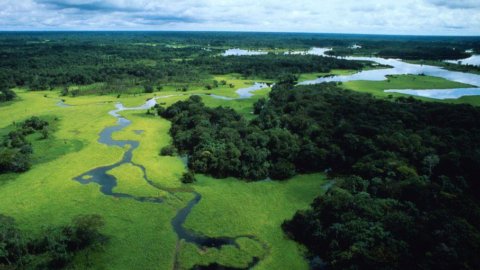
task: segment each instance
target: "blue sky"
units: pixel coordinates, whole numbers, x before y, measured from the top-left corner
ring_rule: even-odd
[[[348,33],[444,35],[480,35],[480,0],[317,0],[238,0],[234,1],[224,0],[178,0],[174,1],[156,0],[109,0],[105,1],[89,0],[0,0],[0,30],[185,30],[230,31],[271,31],[294,32]]]

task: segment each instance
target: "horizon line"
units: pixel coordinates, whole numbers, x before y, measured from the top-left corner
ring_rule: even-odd
[[[112,32],[149,32],[153,33],[158,32],[192,32],[203,33],[201,32],[210,33],[248,33],[271,34],[305,34],[328,35],[348,35],[371,36],[394,36],[417,37],[479,37],[480,39],[480,34],[476,35],[467,35],[431,34],[395,34],[373,33],[363,33],[341,32],[324,32],[302,31],[260,31],[238,30],[151,30],[147,29],[143,30],[121,29],[108,30],[88,29],[67,29],[63,30],[59,29],[32,29],[8,30],[4,30],[0,29],[0,33],[26,33],[30,32],[37,33],[48,32],[52,33],[85,32],[99,32],[97,33],[105,32],[103,33]]]

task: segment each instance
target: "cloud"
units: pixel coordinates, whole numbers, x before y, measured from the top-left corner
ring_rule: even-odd
[[[479,9],[480,7],[480,1],[476,0],[429,0],[426,2],[428,2],[433,5],[444,7],[452,9]]]
[[[480,35],[480,1],[476,0],[453,1],[441,0],[404,0],[400,1],[382,0],[344,0],[340,3],[335,0],[298,0],[294,1],[278,0],[179,0],[173,1],[159,0],[0,0],[0,30],[204,30],[318,32],[390,34],[447,34]]]
[[[109,3],[105,1],[72,1],[50,0],[36,0],[37,3],[45,5],[46,8],[52,10],[60,10],[73,9],[83,11],[94,11],[103,12],[126,11],[140,11],[141,9],[136,8],[136,9],[129,7],[130,8],[118,6],[114,4]]]

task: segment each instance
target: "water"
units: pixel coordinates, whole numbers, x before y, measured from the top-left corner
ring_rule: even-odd
[[[229,101],[232,100],[247,99],[252,97],[253,95],[252,91],[253,92],[266,88],[270,87],[267,83],[255,82],[254,85],[246,88],[242,88],[237,90],[236,93],[240,96],[237,98],[228,97],[214,94],[208,94],[210,97],[218,99],[227,100]]]
[[[329,48],[319,48],[315,47],[305,51],[290,51],[283,53],[286,55],[308,55],[325,56],[329,56],[325,54],[325,53],[333,49]]]
[[[232,48],[234,49],[229,49],[225,51],[222,55],[225,56],[245,56],[260,55],[264,55],[268,54],[268,52],[262,51],[248,50],[236,48]]]
[[[475,87],[480,87],[480,75],[446,70],[440,67],[407,63],[397,59],[388,59],[376,57],[354,57],[350,56],[344,58],[348,60],[369,61],[384,65],[390,66],[391,68],[361,71],[351,75],[344,75],[318,78],[314,80],[305,81],[298,84],[305,85],[317,84],[325,82],[342,82],[363,80],[366,81],[382,81],[387,80],[387,75],[404,75],[409,74],[418,75],[422,74],[425,75],[438,77],[457,82],[471,85],[474,87],[449,89],[436,89],[414,90],[409,89],[403,90],[399,90],[393,89],[384,91],[389,92],[394,92],[413,95],[436,98],[442,99],[451,98],[458,98],[463,96],[480,95],[480,91]]]
[[[455,99],[459,98],[463,96],[475,96],[480,95],[480,88],[464,88],[460,89],[426,90],[404,89],[395,89],[385,90],[385,92],[389,92],[405,94],[423,97],[435,99]]]
[[[323,77],[299,83],[299,85],[306,85],[317,84],[325,82],[343,82],[363,80],[366,81],[381,81],[388,80],[387,75],[404,75],[408,74],[419,75],[425,75],[443,78],[448,80],[466,84],[474,87],[449,89],[427,89],[423,90],[403,89],[402,90],[394,89],[385,90],[385,92],[393,92],[432,98],[437,99],[452,99],[464,96],[480,95],[480,92],[475,88],[480,86],[480,75],[446,70],[440,67],[407,63],[397,59],[388,59],[377,57],[357,57],[349,56],[341,58],[349,60],[368,61],[383,65],[390,66],[390,68],[361,71],[357,73],[349,75],[343,75],[327,77]],[[308,54],[329,57],[326,53],[332,48],[313,48],[307,51],[293,51],[285,52],[285,54],[295,54],[304,55]],[[266,52],[235,49],[229,49],[223,55],[252,55],[265,54]],[[241,89],[237,91],[241,98],[248,98],[252,96],[251,91],[257,90],[254,85],[250,91],[249,88]],[[475,55],[466,59],[460,61],[465,64],[480,64],[480,55]],[[212,97],[227,100],[233,100],[233,98],[215,95],[211,95]]]
[[[456,64],[467,65],[471,65],[480,66],[480,55],[473,55],[470,57],[465,59],[453,60],[445,60],[445,62]]]
[[[248,50],[236,48],[232,48],[234,49],[229,49],[225,51],[222,55],[225,56],[248,56],[261,55],[265,55],[269,53],[265,51],[253,50]],[[324,53],[331,50],[331,48],[319,48],[315,47],[308,50],[298,51],[288,51],[283,53],[286,55],[311,55],[324,56],[328,56]]]
[[[71,105],[66,104],[64,100],[62,99],[60,99],[56,104],[57,106],[66,108],[67,107],[71,107]]]
[[[108,174],[109,171],[125,164],[130,164],[141,169],[143,173],[143,179],[153,188],[164,191],[171,195],[177,192],[186,192],[194,194],[194,198],[188,202],[186,206],[178,211],[175,217],[172,219],[171,224],[178,237],[178,241],[182,240],[197,245],[198,247],[219,248],[226,245],[238,248],[240,247],[236,240],[243,238],[247,238],[260,243],[265,250],[269,247],[254,236],[248,235],[242,235],[234,237],[209,237],[187,229],[183,225],[194,206],[198,204],[202,198],[201,194],[194,191],[184,190],[179,189],[175,190],[161,187],[148,178],[145,167],[135,163],[132,160],[134,150],[139,147],[139,142],[135,140],[114,140],[112,137],[113,133],[120,131],[131,125],[131,121],[118,114],[122,111],[131,110],[144,110],[152,108],[156,105],[156,99],[164,98],[168,96],[164,96],[147,100],[142,106],[136,107],[125,107],[120,102],[115,105],[116,109],[109,112],[109,114],[117,119],[117,125],[106,127],[100,132],[98,142],[110,146],[115,146],[127,148],[121,160],[111,165],[103,166],[90,170],[72,179],[84,185],[94,183],[100,186],[100,192],[104,195],[122,199],[130,199],[145,203],[163,203],[165,199],[157,197],[145,197],[130,195],[132,194],[114,192],[114,189],[117,185],[117,179],[112,175]],[[249,264],[247,268],[252,268],[260,261],[255,256]],[[178,248],[175,252],[175,265],[177,265],[178,253]],[[136,130],[140,133],[144,131]]]

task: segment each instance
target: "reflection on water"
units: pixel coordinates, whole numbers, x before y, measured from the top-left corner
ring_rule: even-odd
[[[328,77],[324,77],[309,81],[305,81],[299,84],[307,85],[310,84],[316,84],[324,82],[333,82],[331,81],[341,82],[361,80],[378,81],[387,80],[387,75],[400,75],[411,74],[418,75],[422,74],[432,76],[440,77],[449,80],[472,85],[477,87],[480,86],[480,75],[446,70],[435,66],[411,64],[395,59],[387,59],[376,57],[346,57],[345,59],[351,60],[370,61],[378,63],[378,64],[391,66],[393,68],[370,70],[366,70],[350,75],[345,75]]]
[[[307,51],[290,51],[283,53],[286,55],[310,55],[325,56],[329,56],[325,54],[328,51],[333,50],[330,48],[319,48],[313,47],[315,48],[312,48]]]
[[[430,98],[437,99],[456,99],[463,96],[473,96],[480,95],[480,88],[464,88],[460,89],[443,89],[425,90],[403,89],[397,89],[385,90],[385,92],[391,92],[411,95]]]
[[[247,50],[236,48],[232,49],[230,49],[226,50],[223,54],[223,56],[243,56],[260,55],[264,55],[268,54],[268,52],[262,51]]]
[[[264,83],[255,82],[254,85],[246,88],[242,88],[237,90],[236,93],[240,96],[237,98],[228,97],[214,94],[209,94],[207,95],[213,98],[225,100],[230,100],[247,99],[252,97],[253,96],[252,92],[260,90],[269,87],[268,84]]]
[[[480,55],[473,55],[470,57],[465,59],[453,60],[445,60],[445,62],[456,64],[467,65],[471,65],[480,66]]]
[[[397,59],[388,59],[377,57],[357,57],[349,56],[342,59],[362,61],[369,61],[392,67],[390,68],[361,71],[357,73],[349,75],[343,75],[327,77],[323,77],[299,83],[301,85],[306,85],[317,84],[325,82],[342,82],[363,80],[366,81],[382,81],[387,80],[387,75],[404,75],[408,74],[419,75],[425,75],[443,78],[448,80],[471,85],[475,87],[480,87],[480,75],[446,70],[440,67],[425,65],[407,63]],[[440,99],[453,98],[458,98],[462,96],[480,95],[480,91],[475,88],[458,88],[454,89],[436,89],[416,90],[410,89],[400,90],[392,89],[387,91]],[[332,57],[324,54],[332,48],[313,48],[307,51],[290,51],[284,54],[313,55]],[[225,51],[224,55],[257,55],[266,54],[267,52],[238,49],[232,49]],[[241,98],[248,98],[252,96],[251,91],[257,90],[257,84],[251,88],[241,89],[237,91]],[[463,64],[480,64],[480,55],[475,55],[467,59],[461,60]],[[211,95],[213,97],[228,100],[232,100],[233,98]],[[452,61],[456,63],[459,61]]]
[[[480,87],[480,75],[446,70],[440,67],[407,63],[397,59],[388,59],[377,57],[351,57],[344,57],[348,60],[371,61],[383,65],[387,65],[392,67],[387,69],[367,70],[350,75],[344,75],[318,78],[314,80],[306,81],[299,83],[302,85],[316,84],[324,82],[342,82],[363,80],[368,81],[380,81],[387,80],[387,75],[402,75],[409,74],[420,75],[420,74],[444,78],[448,80],[471,85],[475,87]],[[394,92],[420,96],[444,99],[449,98],[457,98],[463,96],[480,95],[479,89],[473,88],[459,88],[455,89],[446,89],[407,90],[399,92],[399,90],[386,90],[386,92]],[[442,91],[448,91],[443,94]]]

